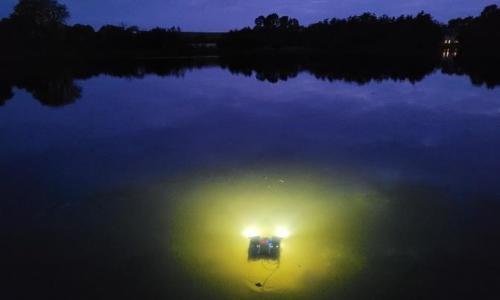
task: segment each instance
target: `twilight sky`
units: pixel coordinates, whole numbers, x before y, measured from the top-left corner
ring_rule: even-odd
[[[490,4],[500,4],[498,0],[58,0],[68,6],[71,13],[70,23],[84,23],[98,27],[104,24],[117,24],[138,25],[144,28],[149,28],[155,26],[167,27],[172,26],[180,26],[183,31],[222,31],[252,25],[256,16],[274,12],[295,17],[303,24],[307,24],[331,17],[343,17],[368,11],[378,14],[396,15],[407,14],[414,14],[422,10],[429,12],[442,22],[454,17],[479,14],[483,7]],[[0,0],[0,17],[8,16],[17,0]]]

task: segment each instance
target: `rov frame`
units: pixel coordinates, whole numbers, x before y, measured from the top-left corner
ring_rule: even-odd
[[[274,236],[270,238],[264,237],[256,236],[250,238],[248,250],[248,261],[266,260],[277,261],[279,262],[280,258],[281,250],[281,242],[282,238]]]

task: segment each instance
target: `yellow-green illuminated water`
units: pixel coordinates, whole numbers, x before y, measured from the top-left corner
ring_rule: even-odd
[[[318,65],[312,60],[304,60],[311,72],[297,73],[297,57],[291,57],[292,69],[284,61],[269,67],[258,62],[223,60],[224,66],[197,69],[206,63],[196,60],[128,62],[67,66],[47,72],[13,72],[15,63],[8,67],[0,87],[0,299],[102,300],[227,299],[329,299],[341,300],[378,299],[500,299],[500,191],[498,178],[500,143],[500,89],[486,89],[475,84],[500,85],[492,67],[484,71],[487,78],[445,75],[455,70],[450,60],[442,64],[444,72],[435,72],[424,78],[418,62],[399,65],[374,62]],[[274,235],[279,227],[291,233],[284,241],[280,263],[247,260],[248,239],[241,234],[250,228],[264,236]],[[431,73],[433,62],[422,67]],[[477,71],[473,63],[462,66]]]
[[[183,187],[177,195],[176,204],[169,217],[174,219],[168,250],[200,286],[220,293],[221,297],[236,298],[271,296],[298,297],[318,294],[324,287],[339,285],[365,268],[364,250],[359,247],[360,241],[374,224],[383,209],[382,201],[374,201],[372,192],[365,187],[343,184],[331,178],[297,170],[253,172],[220,175],[204,179],[194,179]],[[249,239],[242,233],[249,228],[268,238],[284,228],[290,233],[282,242],[281,258],[279,262],[267,261],[247,261]],[[261,283],[261,288],[255,285]]]

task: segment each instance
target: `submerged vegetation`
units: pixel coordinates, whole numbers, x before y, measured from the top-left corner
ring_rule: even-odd
[[[397,17],[379,16],[369,13],[342,19],[332,18],[305,26],[300,24],[297,19],[276,14],[256,17],[254,26],[232,31],[222,34],[197,34],[181,32],[180,27],[144,29],[134,26],[118,25],[105,25],[98,29],[89,25],[75,24],[69,26],[66,22],[70,15],[67,7],[54,0],[20,0],[9,17],[0,21],[0,38],[3,42],[0,53],[3,59],[19,59],[48,57],[60,59],[73,59],[98,58],[102,59],[143,58],[244,53],[248,54],[289,53],[370,56],[439,56],[442,50],[444,41],[451,38],[460,51],[453,51],[454,55],[472,57],[482,56],[497,57],[500,52],[500,9],[495,5],[487,6],[480,16],[450,20],[447,25],[439,23],[429,14],[421,12],[414,16],[406,15]]]

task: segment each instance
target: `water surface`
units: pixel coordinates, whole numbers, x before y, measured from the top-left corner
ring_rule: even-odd
[[[212,63],[152,72],[147,67],[131,73],[127,71],[62,72],[53,77],[33,73],[14,77],[2,90],[4,105],[0,107],[0,186],[2,193],[0,205],[2,283],[6,283],[7,299],[57,298],[64,299],[165,299],[171,297],[190,299],[210,298],[219,299],[305,299],[498,298],[500,193],[498,174],[500,167],[500,90],[479,80],[424,66],[421,72],[413,67],[406,76],[403,68],[386,70],[377,76],[377,66],[354,74],[351,69],[287,68],[238,66]],[[247,262],[248,239],[241,235],[247,227],[257,227],[263,235],[272,235],[277,227],[286,227],[291,233],[283,242],[280,262]]]

